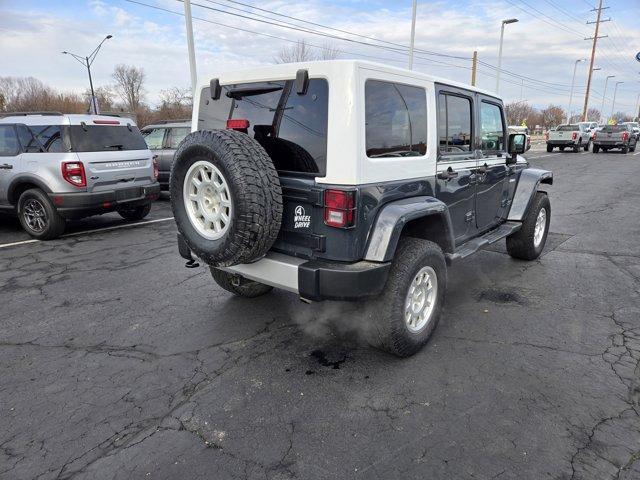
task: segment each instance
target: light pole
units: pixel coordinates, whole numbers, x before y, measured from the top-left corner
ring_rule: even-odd
[[[569,103],[568,110],[568,115],[566,123],[570,125],[571,115],[572,101],[574,89],[575,79],[576,74],[577,66],[579,62],[586,61],[586,59],[579,59],[575,61],[574,66],[572,81],[570,93]]]
[[[186,31],[189,61],[191,82],[192,86],[192,98],[195,99],[195,95],[197,84],[197,74],[195,52],[194,45],[193,26],[190,0],[183,0],[185,15]]]
[[[610,117],[612,120],[614,113],[615,103],[616,99],[617,89],[620,84],[625,83],[622,81],[617,81],[614,90],[614,94],[612,102],[611,116]]]
[[[408,67],[411,71],[413,64],[414,49],[415,37],[416,12],[417,10],[417,0],[413,0],[412,11],[411,37],[410,41],[409,58]]]
[[[93,114],[98,114],[98,108],[94,90],[93,86],[91,73],[90,68],[98,53],[103,43],[107,40],[112,38],[112,35],[107,35],[100,43],[91,53],[90,55],[84,57],[67,51],[64,51],[61,53],[70,55],[84,66],[87,68],[89,78],[91,94],[91,105],[93,109]]]
[[[505,25],[508,24],[515,23],[519,21],[517,18],[513,18],[509,19],[502,20],[501,26],[501,30],[499,47],[498,60],[496,82],[496,93],[499,93],[500,79],[502,58],[503,42]]]
[[[615,78],[615,75],[610,75],[606,77],[605,82],[603,95],[602,104],[600,112],[600,123],[602,123],[604,107],[605,105],[605,101],[607,89],[608,80],[611,78]]]

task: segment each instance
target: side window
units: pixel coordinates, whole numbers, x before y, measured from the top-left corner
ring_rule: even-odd
[[[176,149],[182,141],[190,132],[190,128],[186,127],[175,127],[170,129],[168,133],[167,148],[172,149]]]
[[[450,94],[439,94],[438,111],[439,149],[441,153],[450,154],[469,152],[472,148],[472,120],[471,100],[468,98]]]
[[[16,156],[19,152],[19,148],[18,139],[13,125],[0,125],[0,156]]]
[[[421,156],[426,154],[427,132],[427,121],[426,90],[423,88],[374,80],[367,80],[365,84],[365,102],[366,152],[368,157],[396,157]]]
[[[486,152],[495,152],[504,150],[504,139],[505,137],[502,111],[501,106],[483,101],[480,106],[481,122],[481,140],[482,144],[481,149]]]
[[[150,150],[158,150],[163,148],[163,142],[165,134],[166,129],[162,128],[157,129],[152,129],[144,130],[141,132]]]
[[[30,128],[25,125],[17,125],[17,130],[19,139],[25,153],[39,153],[43,151],[40,145]]]
[[[31,130],[45,152],[54,153],[65,152],[69,151],[64,142],[62,132],[60,126],[52,125],[47,125],[45,126],[30,126]]]

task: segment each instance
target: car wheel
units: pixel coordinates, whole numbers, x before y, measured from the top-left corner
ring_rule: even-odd
[[[591,146],[591,141],[590,139],[584,147],[584,151],[587,152],[588,152]]]
[[[236,295],[247,298],[254,298],[270,292],[274,287],[247,279],[241,276],[232,274],[216,268],[210,267],[211,274],[215,282],[223,289]]]
[[[621,152],[623,154],[627,154],[629,151],[629,147],[630,146],[626,145],[622,147]]]
[[[549,152],[552,152],[553,150],[553,146],[551,145],[547,145],[546,149],[548,153]]]
[[[581,148],[582,148],[582,144],[581,139],[578,144],[573,146],[573,151],[574,153],[578,153]]]
[[[592,152],[595,154],[599,152],[600,148],[599,146],[594,144],[593,147]]]
[[[550,201],[545,193],[537,192],[522,223],[521,229],[507,237],[506,242],[507,251],[511,257],[524,260],[533,260],[539,257],[543,250],[545,245],[549,227],[551,215]]]
[[[367,318],[367,340],[371,345],[401,357],[408,357],[419,351],[428,341],[440,318],[443,306],[447,280],[447,273],[445,259],[442,251],[438,245],[429,241],[404,236],[399,243],[389,274],[383,294],[369,302],[365,310]]]
[[[18,212],[19,220],[24,230],[32,237],[42,240],[47,240],[57,238],[64,232],[66,224],[65,220],[59,215],[54,205],[45,193],[39,189],[29,189],[21,194],[18,201]]]
[[[127,220],[134,221],[138,221],[144,219],[150,212],[151,208],[151,204],[149,203],[144,205],[132,208],[124,209],[119,209],[118,212],[120,216]]]

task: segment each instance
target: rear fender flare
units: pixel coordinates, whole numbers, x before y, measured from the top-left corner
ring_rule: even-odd
[[[512,202],[508,217],[508,221],[523,221],[533,198],[536,192],[540,191],[540,185],[543,184],[553,185],[553,173],[550,171],[532,168],[527,168],[521,171]]]
[[[8,188],[7,193],[7,201],[12,204],[17,204],[18,198],[14,198],[14,196],[16,189],[25,184],[31,184],[36,186],[48,194],[53,192],[51,190],[42,179],[34,175],[28,174],[24,174],[15,178],[11,183]]]
[[[387,262],[393,259],[398,242],[405,226],[413,220],[428,217],[438,217],[444,227],[444,232],[439,236],[443,239],[439,243],[445,253],[452,253],[454,249],[453,229],[447,205],[434,197],[420,196],[391,202],[383,206],[378,214],[370,234],[365,255],[365,261]]]

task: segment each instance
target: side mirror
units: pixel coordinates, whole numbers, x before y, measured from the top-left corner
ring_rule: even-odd
[[[517,133],[515,134],[510,134],[508,141],[508,153],[510,154],[510,158],[507,159],[507,164],[515,164],[517,161],[517,154],[523,154],[526,150],[526,134]]]

